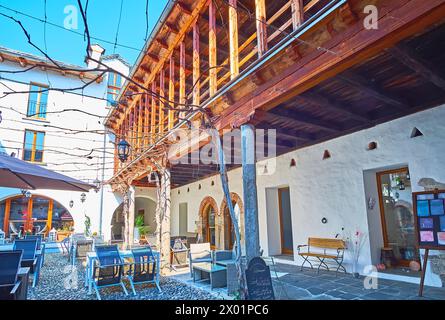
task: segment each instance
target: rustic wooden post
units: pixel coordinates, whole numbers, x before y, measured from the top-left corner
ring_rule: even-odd
[[[231,79],[234,79],[239,73],[239,58],[238,35],[237,11],[237,0],[229,0],[229,9],[228,7],[229,15],[229,37],[230,57],[230,61]]]
[[[268,50],[267,35],[266,12],[265,0],[255,0],[256,18],[257,40],[258,56],[260,59],[267,50]]]
[[[215,7],[214,0],[211,0],[209,4],[209,69],[209,93],[210,97],[214,95],[217,91],[217,68],[216,70],[217,63],[217,59],[216,36],[216,11]]]
[[[152,95],[151,118],[151,128],[150,132],[151,136],[151,143],[154,143],[156,140],[156,111],[157,113],[156,106],[156,98],[154,94],[156,91],[156,78],[154,78],[152,83],[151,86]]]
[[[169,66],[169,101],[170,101],[169,105],[172,109],[171,108],[168,112],[168,129],[170,130],[173,128],[174,124],[174,114],[175,114],[174,110],[172,110],[176,107],[174,103],[173,103],[175,99],[175,88],[174,84],[175,72],[175,64],[173,56],[170,57]]]
[[[170,259],[170,215],[171,201],[170,197],[171,191],[171,179],[170,170],[164,167],[160,173],[161,177],[160,188],[160,197],[161,203],[159,231],[160,237],[161,268],[164,268],[169,265]]]
[[[291,0],[292,2],[291,1],[292,18],[293,30],[296,30],[304,21],[304,9],[303,0]]]
[[[260,252],[259,247],[259,237],[258,214],[257,192],[256,177],[255,152],[255,130],[253,126],[249,124],[241,125],[242,161],[243,185],[243,194],[245,210],[245,238],[247,263],[253,258],[259,256]]]
[[[179,98],[180,108],[184,110],[186,102],[186,75],[185,68],[186,60],[185,47],[185,43],[183,39],[180,44],[180,56],[179,61],[180,59],[179,80]],[[182,119],[185,113],[185,112],[181,112],[179,116]]]
[[[165,95],[164,97],[165,91],[164,93],[165,85],[165,80],[164,75],[165,77],[165,71],[163,67],[162,67],[160,71],[160,79],[159,98],[159,123],[158,132],[163,134],[164,130],[164,111]]]
[[[145,114],[144,112],[145,119],[144,128],[143,133],[144,131],[144,143],[145,147],[149,145],[150,143],[150,139],[149,135],[150,129],[150,108],[149,99],[150,95],[149,94],[145,94],[144,106]]]
[[[197,20],[193,26],[193,105],[199,106],[200,102],[200,58],[199,54],[200,50],[199,37],[200,37],[199,32],[199,28]]]
[[[131,185],[128,190],[128,241],[130,246],[134,245],[134,235],[135,215],[135,188]]]

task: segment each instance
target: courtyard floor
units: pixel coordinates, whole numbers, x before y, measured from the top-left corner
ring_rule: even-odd
[[[356,279],[349,274],[340,274],[336,277],[335,272],[321,271],[318,276],[315,270],[307,269],[301,270],[296,265],[278,264],[276,268],[277,273],[272,275],[276,299],[285,300],[413,300],[421,299],[430,300],[445,300],[445,288],[424,287],[424,298],[417,297],[419,285],[396,281],[378,279],[378,289],[364,289],[363,278]],[[96,300],[96,294],[89,295],[84,285],[85,270],[84,261],[80,260],[76,263],[76,272],[72,273],[66,256],[58,253],[53,253],[45,255],[45,264],[41,271],[40,282],[36,288],[29,288],[28,299],[35,300]],[[161,278],[161,293],[152,285],[141,285],[136,287],[137,296],[130,294],[126,297],[120,288],[107,288],[100,291],[103,300],[197,300],[232,299],[225,294],[225,289],[211,290],[209,285],[201,283],[193,283],[186,267]],[[131,288],[127,282],[127,289]]]

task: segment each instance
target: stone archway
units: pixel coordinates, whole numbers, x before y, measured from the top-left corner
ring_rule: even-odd
[[[197,228],[198,230],[198,237],[200,240],[200,242],[205,242],[209,241],[208,237],[206,232],[208,227],[207,224],[207,216],[210,209],[214,211],[213,212],[215,217],[215,247],[218,248],[220,247],[220,243],[219,239],[220,229],[218,225],[218,219],[219,213],[217,203],[213,197],[207,196],[201,202],[199,210],[199,220]]]
[[[222,241],[222,248],[227,249],[232,249],[234,242],[235,241],[230,239],[231,235],[231,220],[229,210],[228,210],[226,198],[224,198],[221,204],[220,208],[220,212],[218,225],[222,226],[221,227]],[[242,248],[245,248],[245,240],[244,229],[245,231],[244,222],[244,208],[243,203],[241,198],[238,194],[231,192],[230,196],[233,204],[234,204],[235,214],[239,215],[238,216],[241,239],[241,244]]]

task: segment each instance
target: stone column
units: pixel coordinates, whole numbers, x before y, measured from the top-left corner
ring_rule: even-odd
[[[171,180],[170,171],[168,168],[164,168],[159,174],[160,178],[158,197],[159,201],[157,205],[158,209],[157,211],[159,215],[158,222],[159,220],[158,226],[157,239],[159,239],[159,248],[161,255],[161,268],[169,267],[170,261],[170,231],[171,223],[170,219],[171,197]]]
[[[241,125],[242,151],[242,161],[243,183],[243,192],[245,215],[245,239],[247,263],[253,258],[259,256],[260,252],[259,245],[258,209],[256,177],[255,152],[255,129],[251,124]]]

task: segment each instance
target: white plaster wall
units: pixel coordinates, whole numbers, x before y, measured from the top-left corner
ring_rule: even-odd
[[[0,106],[3,120],[0,126],[0,141],[4,151],[8,153],[15,152],[18,158],[22,158],[25,129],[45,132],[43,167],[91,183],[96,179],[102,180],[102,161],[105,156],[105,181],[113,175],[114,149],[111,136],[89,132],[70,134],[58,128],[66,128],[78,131],[104,131],[103,121],[109,110],[106,103],[107,87],[107,76],[102,82],[89,84],[83,91],[79,90],[68,92],[48,91],[47,117],[44,122],[26,118],[29,93],[11,94],[1,99]],[[90,191],[87,195],[85,203],[80,202],[80,192],[73,192],[50,190],[36,190],[31,193],[47,196],[59,202],[69,210],[74,219],[76,232],[84,232],[84,213],[91,217],[91,229],[94,233],[99,231],[100,207],[100,192]],[[1,74],[0,93],[14,91],[29,91],[30,82],[48,85],[53,88],[61,88],[66,89],[79,87],[84,84],[78,77],[52,72],[46,72],[36,68],[28,72],[13,74],[5,73]],[[114,211],[122,201],[119,195],[113,193],[109,186],[105,186],[103,201],[103,232],[106,239],[110,238],[110,223]],[[128,74],[129,68],[119,60],[115,59],[104,62],[121,72]],[[20,194],[20,190],[0,188],[0,201],[11,196]],[[23,70],[19,65],[6,61],[0,64],[2,70]],[[65,109],[76,109],[86,113],[76,112],[69,112],[57,113]],[[69,204],[72,199],[75,205],[70,209]],[[85,113],[98,115],[102,118],[92,116]],[[105,155],[104,152],[104,137],[105,139]]]
[[[364,179],[364,171],[392,167],[409,166],[414,192],[424,190],[416,184],[421,178],[428,177],[445,183],[445,169],[443,165],[445,150],[442,146],[445,139],[445,106],[421,112],[368,129],[286,154],[274,159],[265,160],[257,164],[257,170],[260,240],[260,244],[267,254],[276,252],[276,248],[269,248],[266,189],[290,186],[294,248],[294,259],[297,264],[303,262],[297,254],[297,245],[306,243],[309,236],[318,237],[333,237],[337,234],[351,235],[357,230],[368,233],[369,229]],[[194,232],[200,203],[204,197],[212,195],[220,206],[223,196],[219,177],[215,176],[172,190],[172,235],[176,235],[179,229],[178,222],[178,203],[187,201],[189,208],[189,231]],[[229,173],[231,191],[242,195],[241,169],[235,169]],[[359,259],[360,269],[372,263],[370,241],[368,236]],[[423,137],[411,139],[410,134],[415,126],[425,133]],[[426,279],[430,285],[440,285],[440,279],[432,275]],[[378,149],[367,152],[367,144],[372,141],[378,142]],[[326,148],[332,154],[330,159],[322,160]],[[350,271],[350,255],[346,254],[346,265]],[[371,237],[376,245],[380,245],[374,233]],[[296,160],[296,167],[290,167],[291,158]],[[268,175],[264,175],[264,166],[268,163]],[[328,224],[320,223],[323,217],[327,218]],[[210,186],[210,180],[215,180],[215,186]],[[202,190],[198,189],[198,184],[202,184]],[[380,229],[371,232],[381,233]],[[277,236],[271,233],[270,237]],[[279,168],[273,172],[274,167]]]

